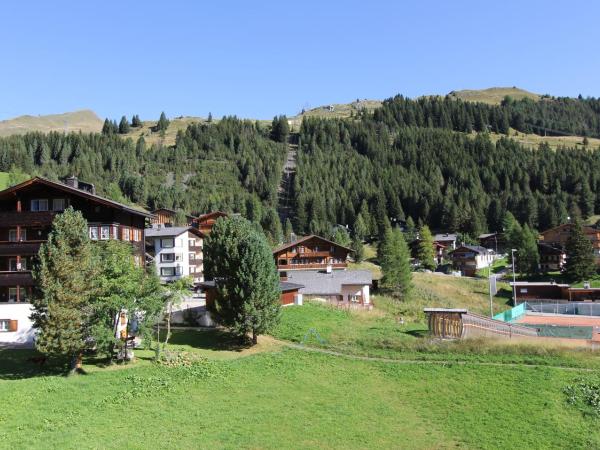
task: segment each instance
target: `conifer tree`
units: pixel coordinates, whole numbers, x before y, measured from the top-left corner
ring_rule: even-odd
[[[569,280],[576,281],[581,281],[591,278],[596,272],[596,268],[593,251],[593,247],[589,238],[585,235],[582,224],[579,220],[575,220],[571,229],[566,245],[566,264],[565,273]]]
[[[427,225],[423,225],[419,231],[419,238],[417,254],[417,258],[419,261],[422,268],[430,270],[435,270],[436,266],[435,258],[434,245],[433,237],[429,228]]]
[[[32,319],[37,332],[36,343],[37,350],[47,355],[71,360],[71,373],[81,369],[83,351],[86,347],[86,339],[90,336],[89,321],[91,313],[89,306],[93,291],[93,284],[96,272],[91,243],[89,239],[87,223],[81,214],[70,207],[55,218],[47,242],[42,245],[39,252],[39,263],[34,272],[34,276],[41,292],[32,299],[33,308]]]
[[[139,117],[137,114],[132,117],[131,126],[134,127],[138,128],[143,126],[143,124],[140,118]]]
[[[213,119],[212,114],[213,113],[209,112],[207,120],[208,123],[212,123]]]
[[[536,234],[531,230],[527,224],[525,224],[521,231],[521,235],[519,241],[516,264],[519,273],[524,273],[529,275],[533,275],[538,271],[539,265],[539,253],[537,243]]]
[[[410,265],[410,253],[403,235],[399,228],[391,229],[391,227],[385,231],[383,240],[380,245],[380,262],[383,274],[382,283],[382,287],[388,289],[400,297],[404,297],[410,292],[412,285],[411,281],[412,277]]]
[[[252,342],[256,344],[258,335],[269,331],[279,321],[280,298],[279,278],[270,247],[264,236],[256,230],[252,223],[240,217],[225,218],[218,219],[205,243],[206,269],[207,278],[213,278],[216,282],[216,296],[214,310],[219,321],[240,337],[245,337],[249,332],[252,336]]]
[[[362,241],[362,240],[355,236],[353,240],[352,241],[351,247],[353,251],[353,256],[355,263],[359,263],[363,261],[365,256],[364,245]]]
[[[167,129],[170,123],[165,114],[164,111],[161,114],[156,126],[156,130],[160,132],[165,132]]]
[[[291,242],[291,237],[294,233],[293,227],[291,221],[288,216],[285,221],[284,232],[284,242]]]
[[[126,116],[122,116],[118,127],[119,133],[120,134],[127,134],[130,130],[130,126]]]

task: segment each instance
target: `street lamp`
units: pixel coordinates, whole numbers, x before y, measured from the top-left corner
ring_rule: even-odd
[[[516,296],[516,281],[515,268],[515,264],[514,253],[517,252],[517,249],[511,249],[512,262],[513,280],[513,306],[516,306],[517,297]]]

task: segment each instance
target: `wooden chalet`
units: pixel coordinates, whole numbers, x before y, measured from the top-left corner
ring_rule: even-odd
[[[281,292],[280,299],[280,304],[284,306],[296,304],[302,304],[302,295],[298,291],[305,287],[300,284],[284,281],[280,281],[279,288]],[[206,302],[206,306],[209,311],[214,311],[215,307],[215,301],[217,293],[217,283],[213,280],[201,282],[198,286],[205,294]]]
[[[433,242],[434,256],[434,260],[436,264],[443,264],[444,257],[446,250],[446,246],[436,241]],[[418,255],[420,239],[418,238],[409,243],[409,247],[411,251],[411,256],[413,259],[417,259]]]
[[[475,276],[478,269],[484,268],[492,264],[494,257],[493,253],[480,246],[463,244],[448,254],[452,260],[454,268],[461,271],[466,276]]]
[[[217,220],[222,217],[227,217],[230,215],[221,211],[215,211],[209,213],[203,214],[197,217],[192,220],[192,226],[199,229],[203,234],[209,234]]]
[[[565,223],[540,233],[540,242],[564,249],[570,234],[571,230],[574,225],[571,223]],[[588,226],[583,226],[583,232],[590,241],[594,250],[594,254],[597,265],[600,265],[600,230],[596,228]]]
[[[175,225],[175,220],[177,212],[173,210],[165,208],[160,208],[153,211],[152,213],[154,216],[152,219],[152,224],[170,225],[173,226]],[[186,225],[191,226],[193,222],[196,218],[194,216],[185,214],[187,220]]]
[[[279,271],[294,270],[326,270],[329,266],[333,269],[346,269],[348,256],[352,251],[351,249],[340,245],[324,238],[315,235],[311,235],[279,247],[272,251]]]
[[[78,181],[76,177],[70,177],[63,183],[36,177],[0,192],[0,303],[10,303],[27,302],[34,284],[31,273],[31,269],[41,244],[47,240],[54,217],[70,206],[81,212],[88,222],[89,235],[92,240],[105,240],[114,239],[131,242],[135,250],[134,255],[138,263],[142,265],[144,258],[144,233],[146,220],[153,216],[149,213],[96,195],[93,185]],[[0,306],[0,319],[4,319]]]

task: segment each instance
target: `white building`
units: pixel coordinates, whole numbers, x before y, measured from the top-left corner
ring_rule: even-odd
[[[196,284],[204,281],[203,272],[203,242],[205,235],[197,229],[192,227],[173,227],[155,223],[152,228],[146,229],[146,245],[147,253],[154,262],[161,282],[166,283],[174,281],[186,276],[191,277]]]

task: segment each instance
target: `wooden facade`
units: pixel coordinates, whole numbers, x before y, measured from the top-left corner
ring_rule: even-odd
[[[281,293],[280,300],[280,304],[284,306],[295,304],[296,299],[299,294],[299,290],[305,286],[297,284],[284,282],[280,282],[280,287]],[[214,281],[207,281],[199,284],[199,288],[204,291],[206,300],[206,306],[209,311],[214,311],[217,288]]]
[[[46,241],[55,216],[70,206],[81,212],[88,222],[90,238],[94,240],[104,240],[115,239],[131,242],[135,250],[134,255],[141,265],[144,259],[144,232],[146,221],[152,215],[95,195],[92,186],[86,183],[82,183],[86,190],[77,188],[78,184],[74,177],[69,178],[69,185],[37,177],[0,192],[0,302],[19,302],[26,301],[34,284],[30,273],[41,244]]]
[[[330,267],[333,269],[343,269],[347,268],[347,259],[352,250],[321,237],[312,235],[281,246],[274,250],[273,253],[277,266],[279,270],[324,270]]]
[[[566,223],[540,233],[540,242],[558,247],[564,249],[570,234],[573,223]],[[600,230],[589,226],[584,226],[583,229],[584,233],[591,243],[594,250],[594,254],[597,265],[600,265]]]
[[[209,234],[217,220],[222,217],[226,217],[230,216],[226,213],[221,211],[216,211],[204,214],[203,214],[192,220],[192,226],[199,229],[203,234]]]
[[[152,219],[152,224],[175,225],[175,220],[177,212],[173,210],[165,208],[160,208],[153,211],[152,213],[154,216]],[[185,225],[191,226],[196,218],[190,215],[186,215],[186,219],[187,221]]]

